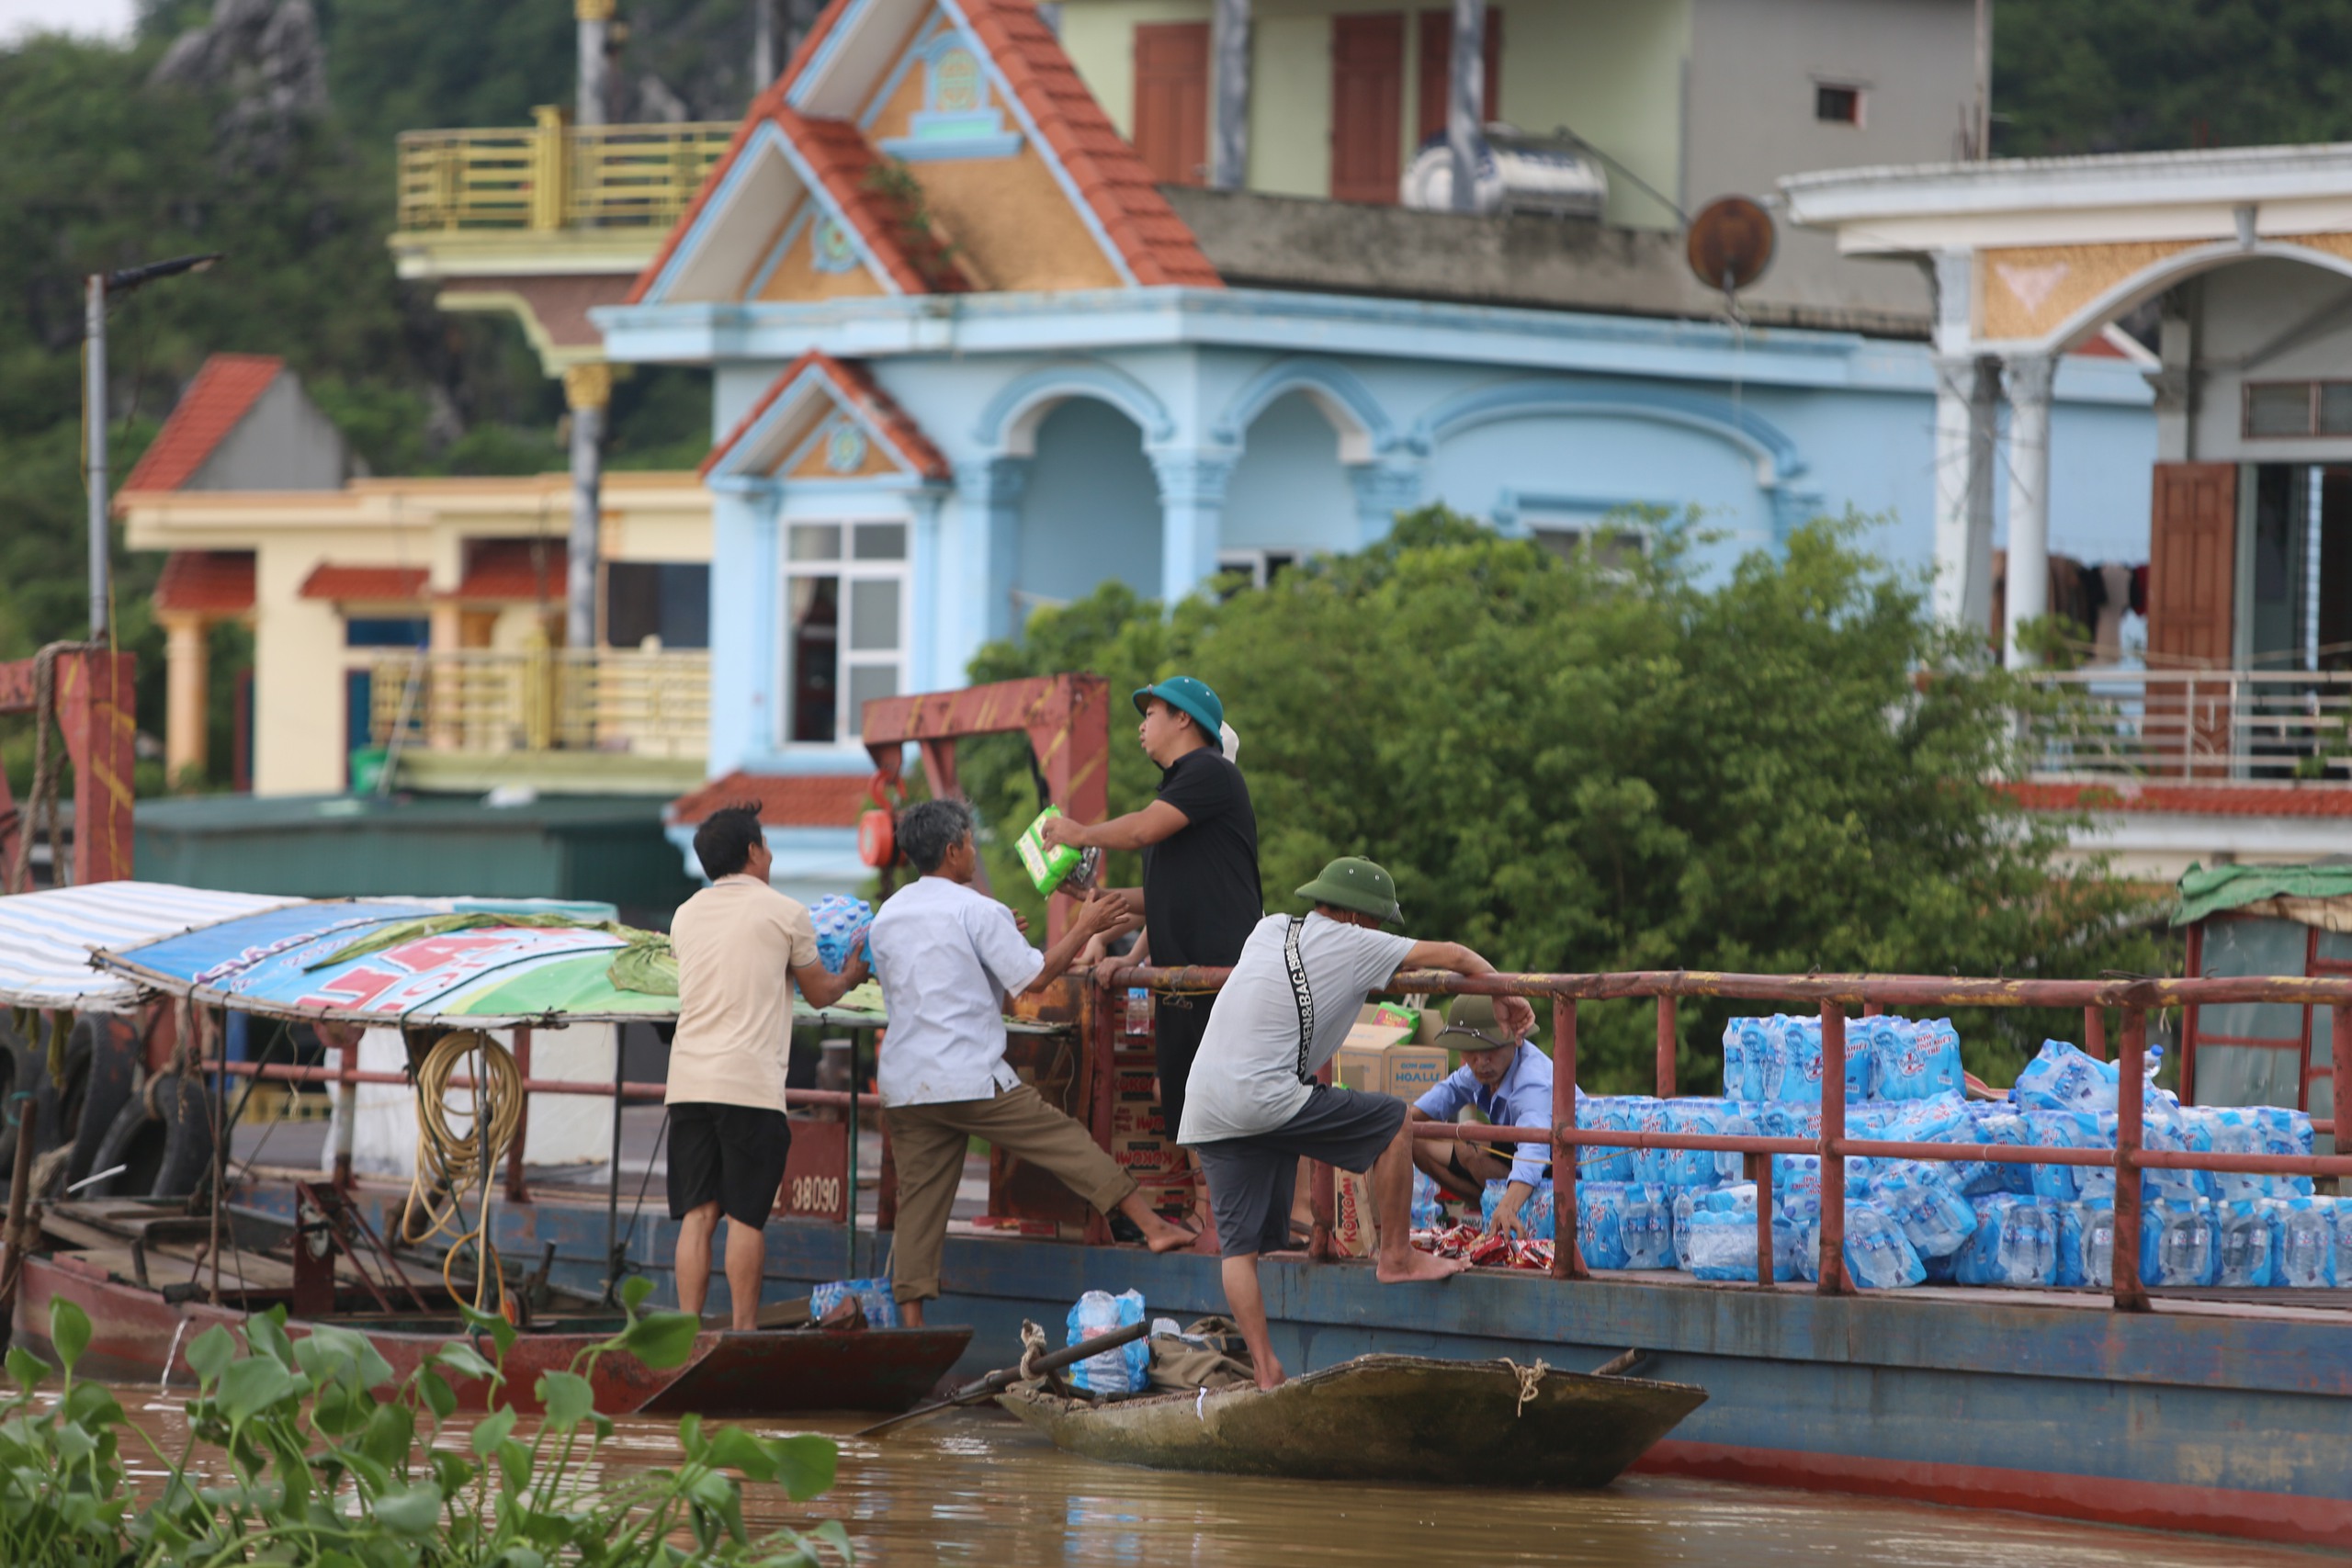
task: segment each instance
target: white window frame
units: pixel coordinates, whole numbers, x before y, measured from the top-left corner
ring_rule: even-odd
[[[894,695],[909,691],[912,519],[900,513],[780,518],[778,695],[775,722],[776,745],[784,751],[831,751],[859,748],[858,716],[850,711],[854,669],[889,669]],[[795,739],[793,732],[797,715],[795,660],[797,639],[794,624],[793,588],[796,580],[830,578],[839,581],[835,655],[835,739],[830,741]],[[855,582],[891,581],[898,586],[897,641],[890,651],[854,650]],[[908,544],[898,559],[857,559],[854,555],[855,529],[877,525],[899,527]],[[795,529],[827,526],[840,530],[840,552],[831,558],[793,559]]]

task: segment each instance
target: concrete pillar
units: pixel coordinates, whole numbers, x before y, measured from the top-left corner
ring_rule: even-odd
[[[1989,643],[1995,632],[1991,619],[1996,482],[2001,392],[2001,372],[1998,359],[1981,355],[1975,358],[1971,397],[1968,493],[1968,547],[1966,584],[1960,611],[1962,622]]]
[[[1152,453],[1152,463],[1159,480],[1162,508],[1162,576],[1159,596],[1171,606],[1216,574],[1226,490],[1236,458],[1232,453],[1181,450]]]
[[[574,121],[580,127],[601,126],[609,122],[608,54],[609,34],[616,0],[574,0],[577,42],[577,96]]]
[[[572,516],[569,537],[566,604],[566,646],[578,649],[597,647],[596,586],[601,513],[601,468],[603,438],[611,387],[611,368],[605,363],[593,363],[570,367],[562,375],[571,417],[570,463],[572,484]]]
[[[2196,461],[2194,429],[2195,398],[2194,366],[2196,334],[2188,299],[2194,284],[2172,290],[2164,299],[2159,319],[2159,368],[2145,375],[2153,389],[2157,438],[2157,461],[2163,463]]]
[[[1349,466],[1346,471],[1355,496],[1360,525],[1360,546],[1370,546],[1387,536],[1397,513],[1416,508],[1421,502],[1422,476],[1419,466],[1372,462]]]
[[[167,784],[176,785],[185,771],[191,768],[202,774],[208,761],[209,709],[209,623],[192,615],[175,615],[163,619],[166,633],[167,688],[165,772]]]
[[[1933,461],[1934,468],[1934,558],[1930,604],[1937,620],[1948,626],[1961,625],[1969,568],[1968,536],[1971,467],[1970,429],[1975,364],[1974,356],[1937,355],[1934,361],[1936,386]]]
[[[1247,182],[1249,103],[1250,87],[1251,0],[1216,0],[1212,20],[1212,116],[1209,182],[1214,188],[1231,190],[1243,188]]]
[[[1484,0],[1454,0],[1447,121],[1447,137],[1453,163],[1453,209],[1459,212],[1475,212],[1478,152],[1483,142],[1483,48]]]
[[[2008,539],[2003,645],[2011,667],[2023,667],[2034,661],[2017,646],[2017,629],[2021,624],[2047,615],[2049,441],[2052,389],[2056,366],[2055,355],[2037,354],[2015,355],[2007,361],[2007,395],[2010,405]]]
[[[1012,595],[1019,567],[1018,536],[1019,509],[1029,471],[1028,458],[1000,457],[959,465],[956,469],[957,498],[962,525],[963,559],[961,575],[969,618],[962,654],[967,659],[984,643],[1011,637],[1017,629]]]
[[[776,69],[775,0],[751,0],[754,23],[752,62],[752,91],[754,96],[774,80]]]

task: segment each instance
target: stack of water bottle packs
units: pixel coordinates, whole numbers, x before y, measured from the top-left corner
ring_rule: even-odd
[[[1844,1261],[1855,1285],[1877,1290],[1930,1283],[2012,1287],[2112,1285],[2115,1177],[2113,1166],[1847,1158]],[[1873,1017],[1849,1021],[1844,1071],[1848,1137],[1888,1143],[1941,1143],[2113,1151],[2117,1140],[2118,1070],[2064,1042],[2047,1041],[2004,1100],[1967,1100],[1956,1032],[1949,1021]],[[2311,1179],[2150,1168],[2144,1172],[2138,1268],[2149,1286],[2352,1287],[2352,1201],[2314,1195]],[[1589,1269],[1681,1269],[1705,1280],[1757,1279],[1757,1194],[1737,1153],[1585,1147],[1578,1154],[1577,1247]],[[1736,1018],[1724,1033],[1724,1098],[1578,1097],[1579,1125],[1625,1131],[1817,1139],[1824,1064],[1817,1018]],[[2284,1108],[2188,1108],[2150,1081],[2143,1095],[2143,1145],[2184,1152],[2310,1156],[2314,1145],[2309,1115]],[[1776,1280],[1816,1279],[1822,1171],[1817,1156],[1772,1156],[1772,1270]],[[1554,1235],[1549,1183],[1521,1208],[1538,1237]],[[1494,1182],[1485,1197],[1490,1219],[1505,1184]]]

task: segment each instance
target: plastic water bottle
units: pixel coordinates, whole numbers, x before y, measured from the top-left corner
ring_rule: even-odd
[[[1147,987],[1130,987],[1126,994],[1125,1029],[1129,1035],[1144,1035],[1151,1032],[1154,1014],[1151,993]]]
[[[1619,1216],[1620,1236],[1625,1257],[1624,1268],[1631,1269],[1666,1269],[1675,1267],[1672,1212],[1660,1189],[1644,1183],[1628,1185]]]
[[[1077,1363],[1070,1371],[1071,1382],[1092,1393],[1120,1395],[1140,1392],[1148,1383],[1149,1348],[1139,1340],[1123,1347],[1100,1352]],[[1085,1292],[1068,1312],[1066,1345],[1073,1345],[1145,1320],[1145,1302],[1140,1292],[1131,1290],[1115,1296],[1099,1290]]]
[[[1939,1173],[1919,1162],[1892,1161],[1871,1178],[1869,1190],[1872,1201],[1884,1210],[1921,1257],[1947,1258],[1959,1251],[1977,1225],[1973,1210],[1951,1189]]]
[[[2226,1287],[2266,1288],[2273,1283],[2274,1219],[2268,1206],[2275,1201],[2256,1198],[2234,1201],[2225,1206],[2220,1224],[2219,1259],[2216,1282]]]
[[[2054,1219],[2050,1211],[2032,1201],[2011,1201],[2001,1213],[1995,1247],[1996,1272],[2003,1283],[2013,1285],[2045,1285],[2054,1281],[2057,1263],[2057,1240]]]
[[[2281,1287],[2305,1289],[2335,1286],[2341,1260],[2337,1256],[2331,1215],[2313,1199],[2280,1199],[2279,1231],[2274,1260],[2274,1281]]]
[[[2213,1282],[2219,1265],[2218,1226],[2207,1203],[2149,1203],[2143,1224],[2154,1232],[2154,1245],[2153,1260],[2146,1256],[2148,1236],[2143,1238],[2143,1280],[2152,1261],[2155,1277],[2147,1283],[2168,1286],[2201,1285]]]

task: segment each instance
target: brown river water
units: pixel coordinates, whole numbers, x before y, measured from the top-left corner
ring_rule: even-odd
[[[820,1430],[842,1440],[839,1477],[833,1492],[803,1506],[756,1485],[746,1492],[745,1519],[753,1529],[842,1519],[864,1565],[972,1564],[996,1568],[1193,1568],[1211,1564],[1261,1568],[1424,1568],[1432,1564],[1704,1565],[1721,1568],[1822,1562],[1946,1568],[2312,1568],[2320,1555],[2202,1538],[2070,1524],[2018,1516],[1662,1477],[1632,1476],[1598,1494],[1541,1494],[1200,1476],[1106,1466],[1064,1454],[1016,1421],[990,1413],[956,1412],[873,1441],[848,1437],[871,1417],[746,1424],[767,1435]],[[624,1419],[605,1455],[610,1464],[659,1466],[677,1460],[674,1425]],[[184,1428],[179,1403],[148,1388],[118,1390],[123,1404],[167,1451],[175,1451]]]

